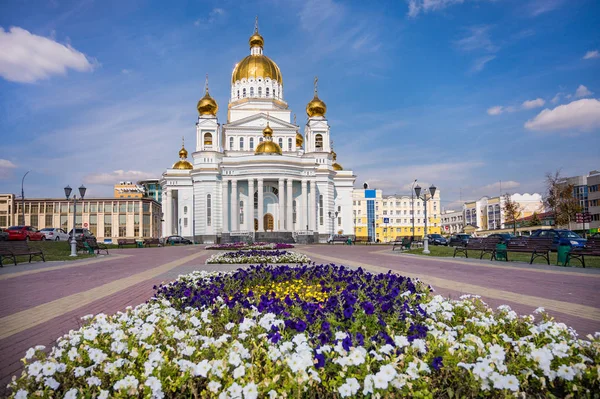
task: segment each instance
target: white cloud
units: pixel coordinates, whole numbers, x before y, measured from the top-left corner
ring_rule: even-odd
[[[560,101],[560,97],[562,94],[563,93],[558,93],[552,98],[551,102],[554,104],[558,103]]]
[[[156,178],[156,175],[148,172],[146,172],[131,170],[126,171],[122,170],[116,170],[110,173],[105,173],[91,174],[84,177],[84,182],[87,184],[114,185],[120,181],[130,181],[134,182],[145,179],[150,178]]]
[[[553,109],[545,109],[538,114],[534,119],[527,121],[524,125],[526,129],[541,131],[570,130],[569,129],[588,131],[596,128],[600,128],[600,102],[596,99],[580,99],[564,105],[561,105]]]
[[[122,69],[121,72],[122,74],[127,75],[131,74],[132,72],[132,70],[130,69]]]
[[[81,72],[93,70],[94,65],[84,54],[76,50],[69,45],[63,45],[51,39],[33,34],[26,30],[18,27],[12,27],[7,31],[0,27],[0,75],[7,80],[22,83],[32,83],[42,79],[46,79],[53,75],[65,75],[68,69],[73,69]]]
[[[578,98],[588,97],[592,95],[593,94],[586,86],[582,85],[580,85],[577,89],[575,93],[575,97]]]
[[[544,13],[552,11],[561,6],[564,0],[530,0],[526,6],[531,16],[537,16]]]
[[[492,55],[487,56],[481,57],[476,60],[475,61],[471,69],[471,72],[479,72],[483,70],[486,64],[496,58],[496,56]]]
[[[494,45],[489,36],[490,26],[485,25],[483,26],[473,26],[468,28],[468,34],[459,40],[454,41],[455,46],[464,51],[484,50],[490,52],[494,52],[498,50],[498,46]]]
[[[522,107],[524,109],[529,109],[536,108],[544,106],[545,102],[546,101],[541,98],[538,98],[534,100],[530,100],[523,102]]]
[[[193,22],[195,26],[199,26],[203,25],[205,26],[210,25],[216,22],[218,19],[226,14],[225,10],[221,8],[213,8],[209,13],[207,17],[205,18],[200,18]]]
[[[416,17],[420,13],[426,13],[441,10],[453,5],[465,3],[465,0],[407,0],[408,4],[408,16],[412,17]]]
[[[503,111],[504,106],[493,106],[495,107],[490,107],[487,111],[488,114],[491,115],[495,116],[496,115],[500,115]]]
[[[15,164],[8,160],[4,159],[0,159],[0,179],[5,179],[11,177],[12,173],[12,170],[16,168],[17,167]]]
[[[584,55],[583,59],[587,60],[588,59],[595,59],[600,58],[600,52],[597,50],[592,50],[594,51],[589,51]]]
[[[492,184],[487,185],[477,190],[480,191],[485,192],[489,192],[490,195],[493,195],[500,190],[505,193],[505,190],[515,188],[520,186],[521,184],[520,183],[515,181],[510,180],[508,181],[499,181]]]

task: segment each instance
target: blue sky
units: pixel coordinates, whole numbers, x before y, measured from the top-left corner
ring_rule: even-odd
[[[319,95],[328,105],[327,114],[339,163],[357,174],[357,187],[366,181],[388,193],[406,193],[415,177],[424,185],[433,183],[441,190],[444,207],[457,207],[457,201],[499,194],[501,180],[503,192],[541,192],[545,173],[561,169],[564,175],[579,175],[600,167],[600,33],[600,3],[593,0],[426,0],[356,2],[328,0],[202,1],[54,1],[23,0],[0,3],[0,192],[20,193],[21,178],[28,169],[26,196],[59,197],[64,186],[86,184],[89,196],[111,195],[114,181],[159,175],[176,160],[183,135],[192,149],[198,99],[202,96],[205,74],[209,73],[211,94],[218,100],[220,122],[225,123],[231,72],[235,64],[249,53],[247,42],[258,14],[261,33],[265,39],[265,53],[278,63],[283,74],[285,98],[303,126],[305,105],[312,97],[312,77],[319,75]]]

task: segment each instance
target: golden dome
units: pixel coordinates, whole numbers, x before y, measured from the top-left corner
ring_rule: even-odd
[[[302,147],[303,143],[303,137],[298,131],[296,134],[296,147]]]
[[[263,47],[264,45],[264,40],[262,36],[257,32],[256,32],[250,37],[249,42],[250,48],[255,47]]]
[[[272,136],[273,132],[272,128],[270,128],[269,124],[267,121],[267,125],[263,130],[263,137]]]
[[[319,99],[317,95],[315,94],[314,98],[307,104],[306,108],[306,112],[309,117],[313,117],[317,116],[321,117],[325,115],[327,109],[326,105],[323,101]]]
[[[282,151],[279,145],[272,141],[272,135],[273,131],[270,127],[268,121],[266,126],[263,130],[263,135],[264,139],[257,147],[255,151],[255,155],[264,154],[275,154],[282,155]]]
[[[335,171],[339,171],[343,170],[343,168],[340,164],[336,162],[337,160],[337,155],[334,150],[333,152],[332,150],[333,161],[333,165],[332,166]]]
[[[254,54],[246,57],[236,65],[232,74],[232,83],[246,79],[252,78],[256,79],[260,77],[264,79],[269,78],[276,81],[281,85],[283,82],[281,72],[277,64],[268,57],[261,54]]]
[[[193,165],[188,161],[186,159],[188,155],[188,153],[184,146],[183,139],[182,137],[182,147],[179,153],[180,160],[175,163],[172,168],[173,169],[185,170],[189,170],[193,169]]]
[[[188,153],[186,149],[182,146],[181,150],[179,152],[179,157],[182,159],[186,159],[188,155]]]
[[[206,91],[206,94],[198,101],[197,106],[198,113],[201,115],[211,115],[216,116],[218,109],[218,105],[214,99],[209,95],[208,91]]]

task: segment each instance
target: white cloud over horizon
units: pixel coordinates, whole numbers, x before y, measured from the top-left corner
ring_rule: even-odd
[[[88,59],[86,55],[70,46],[61,44],[50,38],[39,36],[19,27],[12,27],[7,31],[0,27],[0,67],[0,76],[9,81],[21,83],[33,83],[39,80],[46,79],[53,75],[65,75],[69,68],[80,72],[93,71],[96,61]]]
[[[443,10],[444,9],[453,5],[463,4],[466,0],[407,0],[408,6],[408,16],[413,18],[417,16],[421,13],[425,13]],[[488,0],[493,1],[495,0]]]
[[[596,59],[600,58],[600,53],[598,50],[594,50],[592,51],[588,51],[583,57],[584,60],[592,59]]]
[[[596,99],[580,99],[567,104],[561,105],[553,109],[545,109],[538,114],[535,118],[526,122],[524,126],[526,129],[540,131],[548,131],[567,130],[571,129],[584,131],[588,131],[596,128],[600,128],[600,101]]]
[[[0,179],[6,179],[12,176],[12,173],[13,169],[17,168],[17,167],[14,163],[9,160],[4,159],[0,159]]]
[[[522,108],[525,109],[531,109],[540,107],[544,106],[545,102],[542,98],[538,98],[534,100],[528,100],[522,103]]]
[[[84,176],[84,183],[88,184],[109,185],[111,186],[121,181],[131,181],[135,183],[140,180],[151,178],[156,178],[156,174],[150,172],[146,172],[133,170],[117,170],[107,173],[97,173],[91,174]]]
[[[586,86],[582,85],[580,85],[577,89],[575,93],[575,97],[578,98],[588,97],[592,95],[593,94]]]

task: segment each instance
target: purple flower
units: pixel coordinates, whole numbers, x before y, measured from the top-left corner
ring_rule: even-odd
[[[316,363],[315,364],[315,368],[323,368],[325,365],[325,356],[321,353],[316,353],[315,356]]]
[[[347,335],[342,341],[342,347],[347,351],[349,351],[351,346],[352,346],[352,340],[350,336],[351,335]]]
[[[279,332],[274,332],[276,333],[272,334],[270,338],[271,342],[275,344],[278,343],[281,338],[281,336]]]
[[[443,365],[442,357],[436,357],[433,359],[432,366],[435,370],[439,370]]]
[[[328,331],[330,328],[330,323],[326,321],[322,323],[321,327],[323,331]]]
[[[299,332],[303,332],[305,331],[307,326],[305,322],[304,321],[300,319],[301,320],[296,321],[295,325],[295,329]]]
[[[352,307],[348,307],[344,309],[343,314],[346,319],[348,319],[352,317],[354,310],[354,308]]]
[[[374,312],[374,307],[372,303],[370,302],[364,302],[362,305],[362,306],[364,310],[367,315],[372,315]]]

